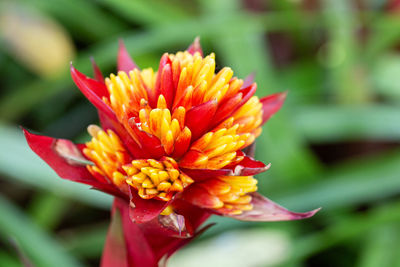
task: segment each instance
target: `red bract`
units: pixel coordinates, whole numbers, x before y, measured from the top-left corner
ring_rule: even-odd
[[[118,75],[112,74],[103,81],[103,75],[93,61],[95,80],[79,72],[71,64],[71,75],[78,88],[98,110],[101,126],[89,125],[88,131],[92,138],[88,143],[76,145],[66,140],[37,135],[24,131],[29,146],[63,178],[90,185],[94,188],[115,196],[112,214],[112,220],[103,254],[102,266],[156,266],[166,261],[171,254],[201,232],[199,228],[211,214],[229,217],[240,220],[259,221],[293,220],[307,218],[315,214],[317,210],[304,213],[293,213],[257,193],[257,180],[252,176],[267,170],[270,166],[254,159],[245,153],[253,151],[255,138],[261,133],[261,127],[283,104],[286,93],[275,94],[259,99],[254,94],[257,88],[252,75],[244,81],[233,76],[233,71],[226,67],[215,73],[215,54],[204,56],[197,38],[187,51],[162,55],[157,73],[150,69],[140,70],[131,58],[121,41],[118,56]]]

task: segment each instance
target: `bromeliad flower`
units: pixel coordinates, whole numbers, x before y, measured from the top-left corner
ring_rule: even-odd
[[[204,57],[198,39],[186,51],[162,56],[158,71],[154,72],[151,68],[140,70],[130,57],[121,42],[118,57],[118,73],[104,79],[98,67],[94,64],[95,79],[89,78],[71,66],[72,78],[81,91],[98,110],[101,126],[89,125],[88,131],[92,138],[88,143],[75,145],[70,141],[37,135],[24,131],[31,148],[63,178],[91,185],[96,189],[114,195],[113,219],[108,235],[102,261],[102,266],[157,266],[161,259],[165,259],[199,232],[198,227],[212,214],[230,217],[240,220],[263,221],[293,220],[311,217],[317,210],[304,213],[293,213],[257,193],[257,181],[253,175],[266,171],[270,166],[255,160],[244,151],[251,151],[256,137],[260,135],[262,126],[283,104],[285,93],[274,94],[260,99],[255,95],[256,85],[250,77],[244,81],[233,76],[233,72],[228,66],[215,73],[215,57],[213,53]]]

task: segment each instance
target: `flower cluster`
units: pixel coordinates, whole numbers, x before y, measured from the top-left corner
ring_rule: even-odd
[[[163,257],[167,257],[199,232],[198,228],[212,213],[241,220],[260,221],[292,220],[311,217],[317,210],[304,213],[292,213],[257,193],[257,181],[253,175],[266,171],[270,166],[252,158],[251,152],[256,138],[261,132],[261,127],[283,104],[285,93],[278,93],[260,99],[254,95],[257,87],[250,77],[244,80],[234,77],[232,69],[225,67],[216,72],[215,54],[204,57],[198,39],[186,51],[162,55],[157,72],[150,68],[141,70],[133,61],[121,42],[118,57],[118,72],[104,79],[98,67],[94,64],[95,79],[89,78],[71,66],[71,75],[78,88],[98,110],[101,126],[89,125],[88,131],[92,138],[88,143],[76,145],[67,140],[37,135],[24,131],[31,148],[57,172],[60,177],[90,185],[116,197],[112,214],[120,219],[113,219],[102,260],[103,266],[115,266],[123,262],[127,266],[156,266]],[[113,228],[119,225],[123,228],[123,243],[119,244]]]

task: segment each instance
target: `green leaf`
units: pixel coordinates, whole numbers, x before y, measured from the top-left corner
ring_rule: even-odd
[[[22,263],[15,257],[9,254],[11,253],[5,252],[0,250],[0,262],[3,266],[12,267],[23,267]]]
[[[329,80],[329,89],[337,103],[362,103],[369,99],[368,91],[365,89],[366,83],[362,67],[357,65],[359,50],[357,48],[356,31],[359,27],[355,12],[355,6],[351,1],[343,0],[325,0],[321,2],[325,16],[324,15],[328,36],[328,40],[319,52],[321,62],[327,69]]]
[[[326,210],[330,210],[341,207],[348,207],[363,203],[372,203],[377,200],[392,196],[400,193],[400,180],[398,175],[400,172],[400,151],[397,150],[379,157],[371,157],[367,159],[360,160],[330,169],[326,173],[321,175],[322,179],[317,182],[297,188],[297,189],[283,192],[279,194],[274,194],[278,197],[272,199],[289,208],[300,211],[315,208],[319,206],[323,208],[320,214]]]
[[[66,199],[48,192],[37,192],[33,200],[30,205],[30,212],[31,216],[35,223],[45,229],[54,229],[61,220],[69,205],[69,201]]]
[[[335,142],[340,141],[363,140],[389,140],[396,141],[400,140],[400,126],[398,122],[400,115],[400,110],[398,106],[382,105],[374,105],[363,106],[351,105],[344,106],[324,105],[312,105],[295,108],[293,113],[292,122],[303,135],[314,143]]]
[[[104,244],[109,225],[107,224],[105,225],[98,225],[87,227],[76,228],[70,231],[68,235],[64,237],[63,242],[64,247],[71,253],[77,257],[94,258],[98,258],[101,253],[103,249]]]
[[[322,231],[315,232],[302,238],[299,238],[295,241],[292,254],[291,261],[296,262],[311,256],[312,255],[344,242],[358,238],[362,238],[368,232],[383,224],[398,222],[400,219],[400,203],[396,202],[396,203],[389,204],[373,209],[365,214],[357,214],[343,218],[340,222],[333,223],[328,227]]]
[[[371,230],[368,234],[365,239],[364,248],[361,255],[358,265],[360,267],[370,267],[379,266],[383,267],[398,266],[399,262],[398,263],[399,257],[398,252],[400,248],[400,244],[399,240],[400,234],[398,227],[398,221],[390,224],[385,224],[381,225],[376,228]]]
[[[165,23],[169,23],[189,18],[188,13],[187,6],[183,6],[173,5],[164,1],[150,0],[137,0],[133,1],[115,0],[100,0],[101,3],[116,11],[119,15],[132,22],[154,25]],[[184,8],[181,7],[186,7],[186,11]]]
[[[27,255],[27,256],[36,266],[51,267],[57,266],[62,267],[72,267],[83,266],[75,259],[66,253],[59,243],[58,243],[39,228],[16,207],[2,196],[0,196],[0,213],[3,214],[0,218],[0,232],[4,242],[8,238],[12,238],[16,240],[21,248]]]
[[[59,0],[55,1],[47,0],[23,0],[23,4],[31,6],[58,19],[70,32],[81,40],[94,41],[112,35],[119,33],[127,29],[127,25],[123,23],[115,17],[103,11],[100,6],[96,5],[93,1],[67,0]],[[83,22],[80,18],[85,18]]]
[[[400,33],[398,30],[400,26],[400,17],[396,14],[378,14],[371,17],[367,25],[370,29],[369,40],[366,44],[365,53],[366,59],[371,63],[378,59],[385,50],[389,49],[400,41]]]
[[[377,59],[372,67],[371,80],[373,84],[373,88],[377,91],[376,92],[384,96],[389,101],[394,101],[398,103],[400,99],[400,82],[399,78],[400,70],[400,55],[393,53],[389,53],[380,56],[379,59]]]

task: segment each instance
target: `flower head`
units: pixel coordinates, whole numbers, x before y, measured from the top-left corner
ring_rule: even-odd
[[[244,80],[237,78],[228,66],[216,71],[214,53],[204,57],[198,39],[185,51],[162,55],[157,72],[150,68],[140,70],[130,57],[121,42],[118,57],[118,72],[104,79],[98,67],[94,65],[95,79],[87,77],[71,66],[72,77],[77,86],[98,110],[101,126],[90,125],[87,130],[93,138],[85,144],[75,145],[70,141],[35,135],[25,131],[29,145],[40,156],[63,178],[85,183],[119,198],[116,206],[122,217],[126,216],[122,203],[130,203],[129,219],[137,223],[154,222],[166,229],[174,229],[181,238],[184,233],[190,237],[211,213],[243,220],[267,221],[301,219],[312,216],[317,210],[305,213],[290,212],[257,193],[257,181],[253,175],[266,171],[270,166],[255,160],[244,152],[249,150],[261,132],[261,127],[283,104],[286,93],[274,94],[260,99],[254,95],[257,86],[251,78]]]

